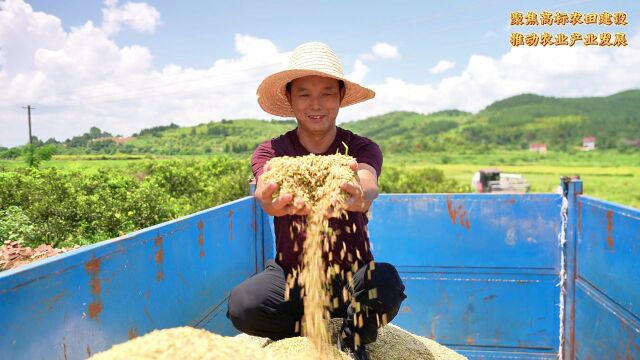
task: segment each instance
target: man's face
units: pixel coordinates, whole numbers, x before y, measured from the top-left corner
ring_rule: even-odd
[[[331,78],[319,76],[306,76],[292,81],[290,94],[288,94],[290,103],[298,123],[299,130],[310,134],[323,135],[335,128],[339,107],[344,94],[344,88],[340,90],[338,80]]]

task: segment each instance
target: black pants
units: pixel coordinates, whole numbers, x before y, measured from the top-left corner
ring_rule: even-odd
[[[295,324],[301,320],[304,308],[300,295],[300,289],[297,285],[290,290],[289,300],[284,300],[286,272],[273,261],[268,261],[264,270],[241,283],[232,290],[229,300],[227,316],[238,330],[251,335],[270,338],[276,340],[300,335],[300,324]],[[376,341],[378,327],[391,320],[397,315],[401,303],[406,297],[403,284],[395,267],[387,263],[374,263],[374,269],[370,271],[370,264],[361,267],[353,276],[351,284],[337,276],[332,283],[333,294],[331,299],[338,298],[339,305],[331,311],[332,318],[344,318],[342,333],[347,336],[344,341],[348,342],[353,341],[356,333],[359,337],[361,345]],[[359,304],[359,309],[354,309],[350,301],[344,302],[343,289],[344,287]],[[357,317],[358,321],[354,322],[354,313],[359,310]]]

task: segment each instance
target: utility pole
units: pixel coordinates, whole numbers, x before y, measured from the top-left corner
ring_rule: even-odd
[[[36,108],[32,108],[29,104],[27,107],[23,107],[25,110],[26,108],[28,112],[28,116],[29,134],[29,144],[32,145],[32,139],[31,120],[31,110]]]

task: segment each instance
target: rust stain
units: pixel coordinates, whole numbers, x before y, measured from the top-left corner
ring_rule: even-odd
[[[204,236],[203,231],[204,227],[204,223],[201,219],[198,224],[198,244],[200,249],[199,253],[199,257],[201,257],[201,258],[205,256],[204,245]]]
[[[92,353],[91,349],[89,345],[87,345],[86,350],[87,356],[90,357],[91,357]]]
[[[198,244],[201,246],[203,246],[204,242],[204,235],[202,234],[198,234]]]
[[[52,310],[54,305],[61,299],[66,295],[64,290],[53,297],[45,301],[49,310]]]
[[[252,201],[251,205],[252,217],[251,225],[251,229],[255,231],[257,228],[257,222],[256,205],[256,201]]]
[[[147,317],[151,323],[154,323],[154,321],[145,303],[144,308],[144,312]]]
[[[101,263],[100,259],[96,259],[93,255],[92,259],[85,264],[85,269],[88,275],[90,274],[89,286],[91,293],[93,296],[93,301],[89,305],[88,313],[90,318],[97,319],[103,307],[100,297],[101,291],[101,282],[98,276],[99,270],[100,272]]]
[[[615,245],[614,240],[612,235],[613,229],[613,213],[610,209],[606,214],[607,220],[607,243],[610,249],[613,249]]]
[[[453,208],[452,202],[450,198],[447,194],[446,199],[448,212],[453,224],[455,224],[457,220],[457,213]]]
[[[90,280],[89,287],[90,285],[91,293],[94,295],[98,295],[98,297],[101,293],[101,282],[100,278],[96,276],[92,276],[92,278]]]
[[[146,300],[149,300],[150,292],[148,288],[145,293],[145,296]]]
[[[578,235],[580,236],[582,233],[582,201],[579,201],[577,205],[578,208],[577,211],[578,212],[577,217]]]
[[[233,211],[231,210],[229,210],[228,215],[228,224],[229,236],[229,240],[232,241],[233,239]]]
[[[449,299],[448,295],[445,290],[443,290],[443,294],[444,300],[448,307],[449,306],[451,305],[450,297]]]
[[[98,318],[98,316],[103,309],[103,306],[101,300],[96,301],[90,304],[89,305],[88,313],[89,317],[96,319]]]
[[[461,203],[456,206],[455,207],[449,195],[446,198],[448,212],[453,224],[459,223],[462,226],[467,229],[470,229],[470,223],[468,218],[467,213]]]
[[[137,337],[138,335],[136,327],[131,327],[128,332],[128,339],[131,340]]]
[[[100,270],[100,266],[101,262],[100,259],[95,258],[95,255],[93,255],[91,260],[86,263],[85,265],[85,269],[87,274],[95,274],[99,272]]]
[[[154,244],[156,248],[154,255],[154,261],[158,266],[158,270],[156,276],[156,281],[162,281],[164,278],[163,269],[162,265],[164,260],[163,246],[163,236],[158,234],[154,240]]]
[[[471,335],[467,336],[466,340],[466,344],[469,345],[474,345],[475,343],[475,339],[471,336],[469,336]]]
[[[485,297],[483,299],[484,302],[490,301],[496,298],[497,296],[492,294],[492,295]]]
[[[401,310],[402,313],[410,313],[411,311],[410,307],[406,306],[404,306]]]
[[[163,249],[161,248],[157,250],[155,254],[155,262],[159,264],[161,264],[163,261]]]

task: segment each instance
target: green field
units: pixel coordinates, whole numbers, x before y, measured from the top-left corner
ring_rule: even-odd
[[[448,178],[452,178],[463,184],[469,184],[473,174],[480,169],[488,167],[498,167],[504,172],[522,174],[531,185],[531,192],[555,192],[560,184],[560,176],[579,175],[584,182],[584,194],[640,209],[640,158],[635,154],[622,154],[614,151],[590,152],[537,154],[524,151],[505,151],[486,154],[465,153],[455,154],[432,153],[428,154],[386,154],[385,165],[390,166],[400,165],[410,168],[432,167],[442,170]],[[77,170],[94,171],[101,168],[126,169],[132,164],[142,161],[164,161],[170,159],[184,159],[203,158],[207,156],[190,156],[156,157],[140,156],[136,158],[123,159],[116,157],[63,157],[59,156],[54,159],[43,163],[41,167],[54,167]],[[16,160],[12,161],[0,161],[0,169],[4,168],[8,169],[25,166],[24,162]],[[235,157],[247,159],[249,154],[240,154]]]
[[[503,172],[522,174],[531,185],[531,192],[555,192],[559,185],[561,176],[579,175],[583,182],[584,194],[625,205],[640,208],[640,158],[634,154],[627,155],[613,152],[565,154],[561,153],[544,155],[525,152],[504,152],[485,155],[461,154],[426,156],[410,156],[406,155],[388,156],[385,160],[387,164],[401,164],[409,168],[432,167],[442,170],[446,176],[457,180],[464,184],[469,184],[474,173],[482,168],[497,167]]]

